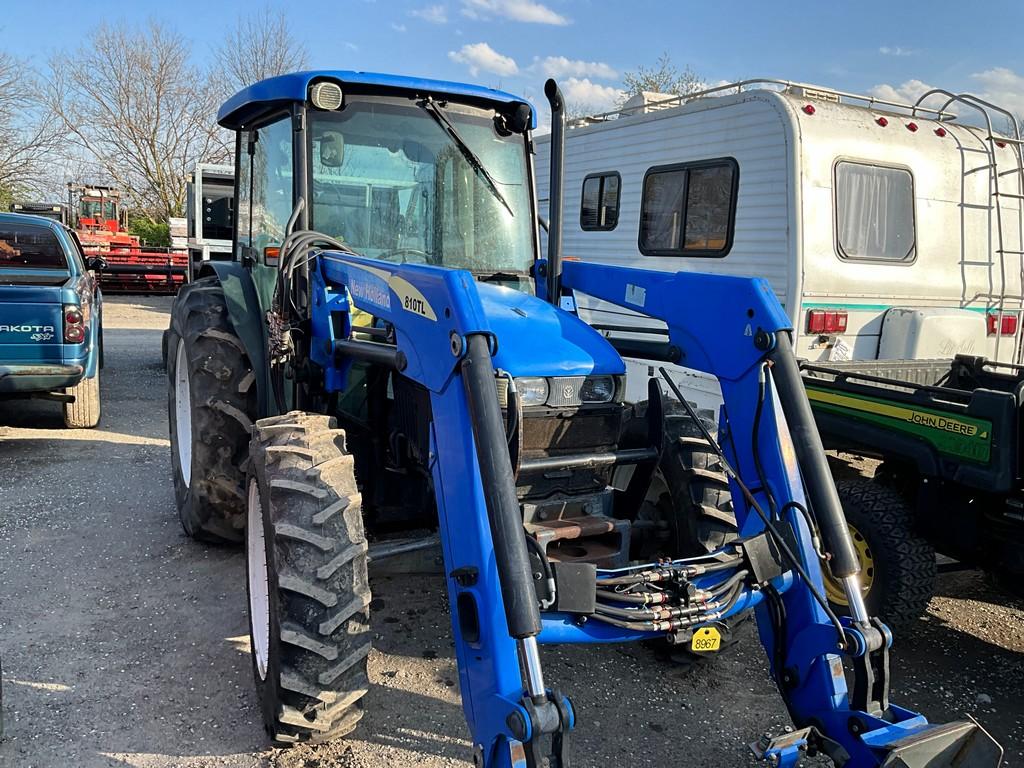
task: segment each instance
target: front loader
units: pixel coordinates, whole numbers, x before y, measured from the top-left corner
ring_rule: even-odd
[[[336,739],[352,731],[362,716],[370,645],[368,541],[405,529],[435,528],[441,542],[463,704],[477,766],[567,767],[573,724],[586,715],[542,671],[539,644],[659,641],[705,650],[718,646],[729,620],[753,609],[771,671],[797,729],[753,743],[754,752],[773,765],[794,766],[805,754],[824,753],[840,766],[998,766],[1002,749],[974,721],[937,725],[888,701],[890,631],[863,608],[855,556],[793,354],[789,322],[765,280],[690,273],[673,274],[560,260],[560,193],[552,194],[548,258],[540,258],[531,151],[534,108],[510,94],[461,84],[351,72],[312,72],[275,77],[240,92],[222,107],[218,121],[237,133],[235,261],[213,262],[176,299],[166,340],[172,457],[179,510],[187,533],[201,539],[245,541],[253,666],[266,729],[279,742]],[[648,346],[646,354],[718,376],[725,401],[718,424],[706,425],[661,372],[651,377],[644,430],[629,421],[623,400],[625,365],[610,341],[575,315],[573,293],[586,294],[666,323],[669,343]],[[714,552],[692,550],[683,536],[685,505],[651,506],[648,486],[664,449],[668,411],[690,419],[690,434],[728,481],[737,534]],[[852,617],[836,618],[822,592],[825,567],[844,586]],[[561,95],[548,81],[557,148],[561,132]],[[560,189],[561,151],[553,151],[552,190]]]

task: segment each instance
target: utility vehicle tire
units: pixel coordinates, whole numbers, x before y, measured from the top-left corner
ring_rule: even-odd
[[[925,612],[933,593],[936,574],[936,555],[933,546],[913,532],[913,512],[906,499],[895,489],[866,478],[839,480],[836,486],[862,567],[861,577],[865,603],[870,615],[879,617],[892,628],[897,630],[912,623]],[[848,607],[839,582],[826,575],[826,592],[831,604],[840,613],[848,614]]]
[[[367,657],[371,647],[367,548],[352,456],[346,451],[344,430],[336,429],[333,417],[293,412],[258,421],[252,438],[248,479],[247,552],[247,585],[254,673],[267,732],[277,742],[324,741],[340,738],[353,730],[363,714],[362,699],[368,688]]]
[[[640,515],[667,523],[666,537],[660,545],[680,557],[702,555],[719,549],[738,537],[736,520],[727,476],[719,456],[714,452],[699,428],[687,414],[668,412],[665,417],[665,442],[660,463],[652,482],[652,490]],[[718,654],[693,652],[688,644],[674,646],[657,641],[653,646],[657,654],[684,668],[713,659]],[[716,624],[722,638],[719,654],[739,641],[750,615],[748,611]],[[713,435],[716,426],[705,423]]]
[[[252,423],[256,410],[256,389],[253,371],[243,345],[231,326],[222,288],[215,277],[201,279],[183,288],[174,301],[167,335],[168,410],[173,479],[179,517],[186,533],[196,539],[219,543],[237,543],[243,540],[245,520],[245,480],[243,466],[247,456]]]
[[[100,378],[100,372],[98,367],[95,376],[91,378],[84,378],[73,387],[65,388],[65,393],[75,397],[74,402],[62,404],[63,418],[66,427],[70,429],[85,429],[97,427],[101,417]]]

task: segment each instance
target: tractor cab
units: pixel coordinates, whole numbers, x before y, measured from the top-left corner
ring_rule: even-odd
[[[120,205],[121,195],[120,191],[113,187],[87,184],[79,185],[68,183],[69,209],[75,214],[78,228],[87,231],[104,231],[115,234],[127,229],[127,212]]]
[[[356,308],[331,318],[339,341],[366,338],[384,341],[394,330],[385,318],[395,302],[385,275],[389,266],[421,265],[466,271],[474,276],[482,305],[496,336],[499,399],[515,437],[518,489],[527,520],[543,529],[542,540],[575,559],[621,565],[629,559],[629,524],[612,518],[611,460],[595,465],[590,456],[616,450],[625,416],[623,364],[605,339],[576,317],[562,316],[533,282],[539,242],[531,152],[535,110],[523,100],[498,91],[461,84],[358,73],[286,74],[241,91],[220,110],[219,123],[238,132],[236,171],[237,226],[234,258],[250,272],[267,310],[270,356],[284,360],[278,382],[270,385],[278,412],[312,403],[329,409],[348,430],[360,476],[381,481],[364,483],[363,505],[370,521],[381,527],[435,524],[434,491],[424,467],[430,448],[429,393],[406,375],[371,361],[345,362],[344,383],[319,343],[306,348],[305,339],[315,335],[316,296],[348,291],[353,298],[379,297],[380,313]],[[372,261],[371,278],[332,284],[330,258],[314,261],[311,252],[291,255],[298,233],[332,240],[321,248],[343,250]],[[412,292],[396,296],[404,308],[426,318],[442,311]],[[576,521],[557,530],[540,522],[549,517]],[[401,474],[408,482],[388,481]]]
[[[304,200],[296,228],[322,232],[367,257],[395,263],[420,263],[468,270],[480,279],[532,290],[529,275],[538,246],[529,145],[534,116],[532,106],[507,93],[457,84],[350,72],[287,75],[264,82],[237,94],[221,111],[220,123],[238,130],[238,257],[272,266],[298,199]],[[267,99],[264,91],[273,88],[281,97]]]

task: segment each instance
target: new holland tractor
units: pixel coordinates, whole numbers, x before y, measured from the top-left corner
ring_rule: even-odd
[[[441,543],[462,698],[477,766],[566,767],[573,724],[587,715],[543,675],[538,644],[660,641],[702,650],[720,644],[720,622],[753,609],[774,678],[796,728],[751,745],[770,764],[792,766],[806,754],[824,753],[840,766],[998,766],[1002,749],[973,721],[938,725],[888,701],[890,631],[864,609],[852,546],[795,361],[786,317],[765,280],[599,266],[560,258],[562,101],[554,81],[547,83],[555,136],[548,255],[541,259],[532,159],[533,106],[514,95],[470,85],[356,72],[320,71],[281,76],[252,85],[223,104],[218,122],[236,134],[234,261],[212,262],[177,296],[165,342],[174,484],[183,528],[199,540],[245,541],[253,669],[266,728],[276,742],[335,739],[353,730],[363,714],[371,640],[367,540],[406,529],[436,529]],[[650,359],[676,360],[719,377],[725,402],[719,422],[708,427],[663,374],[652,375],[643,423],[623,403],[625,365],[617,348],[574,313],[573,292],[581,292],[665,322],[670,340],[645,349]],[[667,504],[649,489],[666,454],[691,456],[685,472],[715,479],[718,496]],[[710,553],[693,540],[701,509],[718,505],[735,513],[735,531]],[[844,585],[851,617],[838,619],[822,593],[825,568]]]

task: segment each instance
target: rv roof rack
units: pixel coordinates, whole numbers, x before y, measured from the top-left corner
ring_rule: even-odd
[[[953,120],[955,115],[945,110],[949,102],[939,109],[921,106],[921,100],[915,103],[905,103],[869,95],[864,95],[795,81],[767,78],[755,78],[721,85],[682,95],[669,96],[650,105],[659,110],[682,105],[692,100],[712,95],[758,89],[775,90],[774,85],[780,90],[800,90],[809,97],[838,101],[841,98],[845,100],[860,102],[867,107],[888,107],[906,110],[916,114],[923,114],[941,120]],[[573,122],[574,126],[579,126],[629,116],[637,111],[637,107],[624,107],[614,110],[587,116]]]

